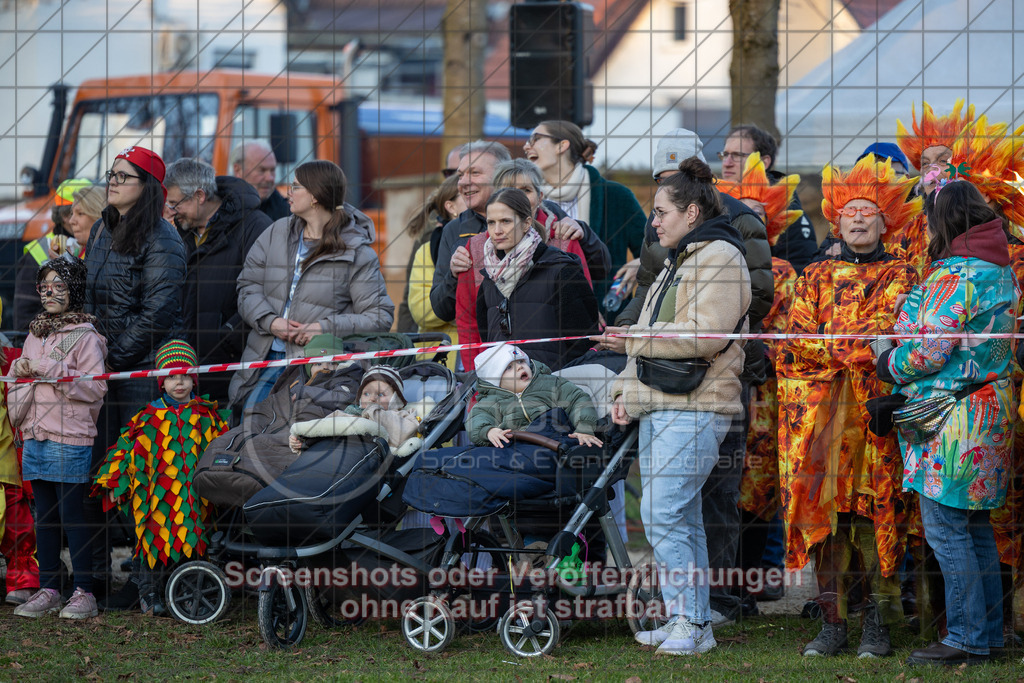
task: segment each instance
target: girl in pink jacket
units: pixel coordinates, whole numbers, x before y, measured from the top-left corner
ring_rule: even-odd
[[[12,425],[23,433],[23,479],[31,481],[36,501],[36,535],[41,589],[13,611],[16,616],[35,617],[60,610],[61,618],[82,619],[97,616],[97,604],[92,592],[92,553],[83,505],[87,491],[93,441],[96,435],[96,419],[106,393],[106,382],[88,381],[68,383],[31,383],[10,385],[8,397]],[[12,364],[11,374],[18,377],[54,378],[102,373],[107,352],[105,339],[93,327],[94,317],[83,312],[87,268],[82,260],[67,254],[41,264],[37,277],[37,288],[45,311],[32,320],[22,356]],[[62,532],[67,535],[76,588],[70,600],[62,607],[59,578]]]

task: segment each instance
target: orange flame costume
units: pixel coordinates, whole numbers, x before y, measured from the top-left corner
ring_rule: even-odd
[[[778,396],[774,368],[781,341],[766,340],[765,344],[766,358],[774,373],[764,384],[755,388],[750,407],[750,426],[741,482],[739,508],[766,521],[772,520],[779,508],[778,429]],[[764,164],[757,151],[747,157],[741,182],[719,181],[716,188],[740,200],[749,199],[764,206],[768,243],[774,246],[782,234],[801,217],[804,211],[788,209],[800,180],[799,175],[788,175],[773,185],[768,178]],[[771,309],[762,322],[763,332],[786,332],[790,308],[795,294],[797,274],[788,261],[773,256],[774,297]]]
[[[901,490],[902,460],[894,435],[879,438],[868,431],[865,403],[870,398],[891,393],[891,387],[876,377],[873,354],[866,340],[797,338],[786,341],[776,365],[779,378],[779,446],[782,501],[787,529],[787,567],[798,568],[807,564],[809,554],[836,533],[839,515],[855,515],[872,521],[878,567],[883,577],[894,577],[902,558],[905,536],[905,498]],[[852,263],[837,259],[810,264],[798,282],[787,330],[794,334],[890,334],[894,326],[897,296],[907,293],[917,280],[916,270],[903,261],[889,255],[869,263]],[[839,210],[857,198],[872,201],[884,212],[886,227],[909,223],[921,209],[921,199],[906,201],[916,181],[898,177],[888,161],[878,164],[871,155],[861,160],[845,175],[831,166],[824,169],[822,213],[838,228]],[[896,232],[886,229],[883,240]]]

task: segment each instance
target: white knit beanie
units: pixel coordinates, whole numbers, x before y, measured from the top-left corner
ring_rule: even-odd
[[[677,128],[670,131],[659,140],[654,157],[652,161],[653,177],[657,178],[660,173],[670,170],[677,171],[681,162],[691,157],[695,156],[706,163],[706,159],[702,153],[703,144],[697,134],[685,128]]]
[[[529,361],[528,356],[515,345],[504,343],[486,349],[476,357],[476,368],[477,378],[495,386],[499,385],[503,374],[510,364],[516,361]]]

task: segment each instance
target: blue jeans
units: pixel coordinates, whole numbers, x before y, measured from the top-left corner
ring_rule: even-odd
[[[945,585],[946,612],[948,636],[941,643],[969,653],[983,655],[989,653],[989,648],[1003,646],[1003,632],[1002,587],[998,555],[988,510],[965,510],[949,507],[921,495],[919,499],[926,539],[933,550],[941,569]]]
[[[667,613],[672,616],[681,616],[694,623],[701,624],[711,621],[707,541],[703,522],[701,489],[718,460],[719,449],[731,423],[730,416],[706,412],[657,411],[641,417],[639,428],[639,458],[642,486],[641,514],[647,538],[653,549],[655,560],[661,569],[660,584]]]
[[[273,387],[277,380],[287,367],[277,367],[265,368],[258,371],[260,374],[253,388],[245,402],[243,415],[247,413],[251,408],[260,403],[268,397]],[[285,352],[281,352],[271,351],[265,360],[280,360],[285,358]]]

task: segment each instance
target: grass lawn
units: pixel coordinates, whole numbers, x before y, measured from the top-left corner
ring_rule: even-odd
[[[316,680],[330,677],[341,680],[415,679],[428,680],[585,680],[650,681],[673,680],[754,681],[897,681],[932,680],[1024,681],[1023,651],[1000,663],[946,670],[906,666],[902,661],[919,641],[903,628],[894,633],[896,656],[883,660],[858,660],[854,653],[828,659],[800,657],[800,647],[817,632],[817,624],[794,616],[762,616],[717,631],[718,649],[695,658],[655,656],[653,649],[635,645],[625,621],[577,623],[564,634],[552,657],[517,661],[503,649],[495,632],[457,636],[445,652],[435,655],[418,654],[404,643],[396,620],[369,622],[358,628],[344,627],[329,631],[311,623],[301,647],[291,651],[268,650],[256,629],[256,598],[237,596],[225,619],[207,627],[191,627],[168,618],[147,618],[137,614],[109,614],[79,624],[51,617],[34,620],[13,617],[8,606],[0,608],[0,627],[4,635],[0,658],[0,678],[19,680],[63,680],[74,678],[105,680],[189,679],[194,680]],[[855,648],[860,629],[851,628],[851,644]]]

